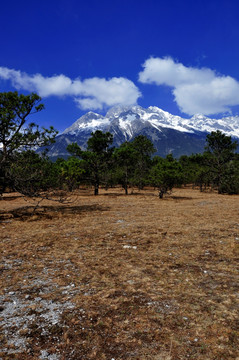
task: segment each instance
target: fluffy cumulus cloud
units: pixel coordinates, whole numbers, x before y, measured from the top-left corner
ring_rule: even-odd
[[[64,75],[55,75],[51,77],[45,77],[40,74],[29,75],[23,72],[4,67],[0,67],[0,79],[6,80],[10,80],[15,89],[22,90],[20,89],[37,92],[41,97],[54,96],[73,96],[78,106],[83,109],[101,109],[105,106],[112,106],[120,104],[127,105],[133,105],[137,103],[137,99],[142,95],[133,82],[123,77],[107,79],[95,77],[93,78],[82,80],[79,78],[73,80]]]
[[[118,78],[115,77],[108,80],[100,78],[94,77],[96,78],[86,79],[82,82],[80,84],[76,83],[75,86],[75,90],[78,91],[78,86],[82,88],[82,94],[84,97],[77,100],[80,106],[84,109],[89,108],[88,105],[90,105],[90,108],[102,108],[104,104],[108,106],[113,106],[117,104],[130,105],[136,104],[139,96],[141,95],[138,89],[133,82],[127,79],[122,77]]]
[[[174,96],[175,100],[182,112],[192,115],[199,113],[207,114],[207,115],[230,111],[230,106],[239,105],[239,82],[232,77],[219,75],[213,70],[206,68],[199,68],[187,67],[180,63],[176,62],[170,57],[164,58],[150,58],[143,63],[144,70],[139,73],[139,81],[143,83],[149,84],[164,85],[172,87],[172,92]]]

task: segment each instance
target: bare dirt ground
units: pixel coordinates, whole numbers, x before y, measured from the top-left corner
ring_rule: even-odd
[[[175,360],[186,359],[222,360],[239,359],[239,284],[238,280],[239,240],[239,197],[205,193],[190,189],[176,189],[170,197],[159,200],[156,191],[150,189],[125,196],[120,189],[112,189],[95,197],[83,189],[70,206],[47,202],[31,216],[32,206],[16,194],[6,194],[0,202],[0,232],[1,270],[0,306],[0,359],[46,359],[51,360],[96,359],[116,360],[131,359]]]

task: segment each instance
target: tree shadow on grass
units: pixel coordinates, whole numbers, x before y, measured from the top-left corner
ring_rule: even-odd
[[[7,194],[3,194],[2,198],[0,195],[0,200],[8,201],[12,201],[16,200],[23,197],[21,196],[23,195],[18,194],[17,196],[15,193],[12,195]]]
[[[144,196],[148,197],[152,196],[156,196],[156,194],[152,192],[134,191],[129,190],[128,194],[126,196],[125,192],[119,193],[109,192],[104,194],[100,194],[99,196],[108,197],[129,197],[134,196],[132,197],[140,196]]]
[[[107,211],[111,208],[95,204],[93,205],[69,206],[38,206],[37,208],[33,206],[27,206],[21,207],[5,212],[0,212],[0,221],[7,219],[12,218],[23,221],[30,219],[30,220],[51,219],[56,218],[63,215],[66,216],[71,216],[91,212],[103,211]]]
[[[171,199],[176,200],[192,200],[193,198],[192,197],[178,196],[172,196],[174,195],[170,196]]]

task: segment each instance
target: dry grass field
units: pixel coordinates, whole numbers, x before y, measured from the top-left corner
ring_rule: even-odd
[[[187,359],[222,360],[239,359],[239,283],[238,279],[239,241],[239,197],[205,193],[190,189],[175,189],[172,195],[160,201],[154,189],[148,189],[125,196],[119,188],[106,191],[101,190],[99,197],[94,197],[90,191],[84,190],[73,196],[71,204],[65,205],[54,202],[44,202],[32,216],[32,204],[25,201],[16,194],[6,194],[0,202],[1,238],[0,246],[1,258],[0,321],[0,359],[19,359],[23,360],[44,359],[52,360],[91,359],[119,360],[130,359],[174,360]]]

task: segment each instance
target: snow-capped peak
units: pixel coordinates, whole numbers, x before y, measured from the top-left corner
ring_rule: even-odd
[[[173,115],[155,106],[151,106],[145,109],[138,105],[132,106],[122,106],[118,105],[110,109],[105,116],[90,111],[81,117],[71,126],[66,129],[62,134],[76,134],[84,129],[93,131],[97,130],[108,131],[117,124],[117,127],[124,133],[128,141],[133,135],[134,129],[149,126],[153,127],[160,131],[160,128],[169,128],[183,132],[192,133],[196,131],[206,132],[210,133],[211,131],[220,130],[228,135],[239,138],[239,116],[232,117],[232,116],[219,119],[212,119],[201,114],[197,114],[188,119]]]
[[[185,118],[173,115],[155,106],[152,106],[146,109],[139,106],[118,106],[109,110],[105,116],[92,112],[88,112],[77,120],[60,135],[56,139],[56,143],[52,145],[52,149],[47,154],[55,158],[61,156],[67,157],[69,154],[66,149],[68,144],[75,141],[83,149],[87,149],[87,142],[92,132],[99,130],[112,133],[114,140],[114,146],[119,147],[124,141],[129,141],[139,135],[145,135],[152,141],[155,147],[157,156],[165,156],[170,153],[179,158],[182,155],[190,155],[193,153],[200,153],[204,151],[206,135],[213,131],[220,130],[226,134],[239,139],[239,116],[230,116],[219,119],[213,119],[200,114],[195,115],[190,118]]]
[[[107,118],[94,112],[90,111],[75,121],[71,126],[64,130],[63,134],[67,134],[67,133],[71,134],[75,134],[81,130],[81,129],[90,128],[91,128],[93,132],[94,130],[104,128],[108,123],[109,122]]]
[[[105,117],[110,118],[116,118],[120,116],[121,114],[126,113],[130,111],[135,112],[140,112],[141,108],[142,110],[143,108],[137,105],[133,106],[127,106],[117,105],[108,110]]]

